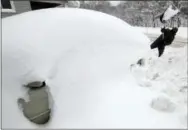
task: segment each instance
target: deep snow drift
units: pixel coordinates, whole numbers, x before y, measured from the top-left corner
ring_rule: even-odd
[[[129,66],[140,58],[148,54],[150,41],[144,34],[119,19],[109,15],[93,11],[78,9],[63,9],[55,8],[30,12],[15,16],[3,19],[2,24],[2,84],[2,99],[2,127],[5,128],[181,128],[187,127],[184,122],[184,125],[176,114],[157,111],[150,106],[151,102],[159,92],[139,86],[134,74],[140,72],[132,71]],[[17,105],[16,101],[18,97],[22,97],[26,92],[21,85],[31,80],[40,79],[45,79],[51,90],[54,100],[54,110],[52,119],[47,126],[38,126],[31,123],[23,116]]]
[[[185,47],[176,48],[172,47],[167,47],[165,53],[161,58],[157,58],[157,54],[158,54],[157,50],[151,53],[148,53],[148,55],[144,57],[144,66],[140,67],[135,65],[132,67],[132,71],[135,78],[135,80],[139,85],[140,86],[155,92],[156,94],[154,99],[153,97],[153,101],[157,99],[162,101],[159,104],[157,100],[154,104],[158,105],[154,105],[155,109],[165,111],[169,114],[169,113],[173,115],[186,127],[187,127],[187,88],[188,90],[187,81],[187,46],[183,46]]]

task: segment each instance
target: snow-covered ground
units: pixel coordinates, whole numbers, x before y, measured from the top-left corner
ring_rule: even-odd
[[[135,80],[140,86],[155,92],[156,96],[153,100],[153,101],[157,99],[160,100],[164,101],[164,103],[158,103],[160,104],[154,106],[156,110],[157,109],[163,109],[167,112],[170,113],[175,116],[176,115],[178,120],[183,124],[186,126],[187,124],[187,87],[188,89],[187,82],[187,46],[186,46],[179,48],[167,47],[165,50],[165,54],[160,58],[157,57],[158,52],[156,50],[153,52],[144,57],[143,58],[145,62],[144,66],[141,67],[137,65],[133,65],[132,70]]]
[[[156,52],[149,50],[149,39],[138,29],[129,25],[121,20],[112,16],[103,13],[78,9],[65,9],[56,8],[34,11],[3,19],[2,24],[2,94],[2,127],[5,128],[93,128],[187,128],[186,117],[187,113],[186,108],[186,88],[179,90],[185,85],[187,79],[186,76],[187,71],[186,64],[187,59],[186,52],[186,48],[168,48],[168,53],[161,58],[157,58]],[[38,126],[31,123],[25,118],[19,109],[16,102],[17,98],[22,97],[26,92],[21,85],[35,79],[45,79],[51,90],[54,102],[53,115],[51,121],[45,126]],[[143,67],[135,65],[131,67],[139,58],[143,58],[147,61]]]
[[[150,27],[144,28],[146,27],[134,27],[136,28],[142,32],[148,34],[153,34],[160,35],[161,33],[161,28],[157,27],[157,28]],[[187,39],[188,33],[188,28],[186,27],[179,27],[178,29],[177,36],[182,38]]]
[[[117,6],[123,1],[109,1],[110,5],[113,6]]]

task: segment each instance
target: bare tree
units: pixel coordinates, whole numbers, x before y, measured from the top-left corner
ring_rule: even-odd
[[[173,4],[178,7],[181,11],[178,18],[176,19],[175,23],[179,23],[178,24],[179,27],[181,23],[183,26],[187,25],[186,19],[188,14],[188,2],[184,0],[180,0],[162,1],[122,1],[116,6],[111,6],[109,2],[107,1],[102,0],[92,1],[89,0],[85,1],[79,0],[78,2],[74,1],[62,0],[65,3],[63,7],[72,7],[89,9],[98,11],[106,13],[117,17],[131,24],[131,25],[142,26],[150,26],[155,27],[163,25],[159,22],[159,16],[167,9],[170,4]],[[168,23],[169,25],[170,27],[170,23]]]

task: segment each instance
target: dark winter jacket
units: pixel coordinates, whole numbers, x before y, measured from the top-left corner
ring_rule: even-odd
[[[160,57],[163,53],[165,49],[165,46],[170,45],[173,41],[178,30],[178,28],[174,28],[170,30],[171,29],[167,29],[163,28],[161,30],[162,34],[150,45],[150,48],[153,49],[158,48],[159,54],[158,56]]]

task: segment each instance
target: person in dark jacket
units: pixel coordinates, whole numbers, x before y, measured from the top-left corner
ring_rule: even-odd
[[[160,57],[162,55],[165,49],[165,46],[171,45],[173,41],[178,30],[179,29],[175,27],[173,28],[170,30],[171,29],[162,28],[161,30],[162,34],[150,45],[150,48],[153,49],[158,48],[159,55],[157,56]]]

